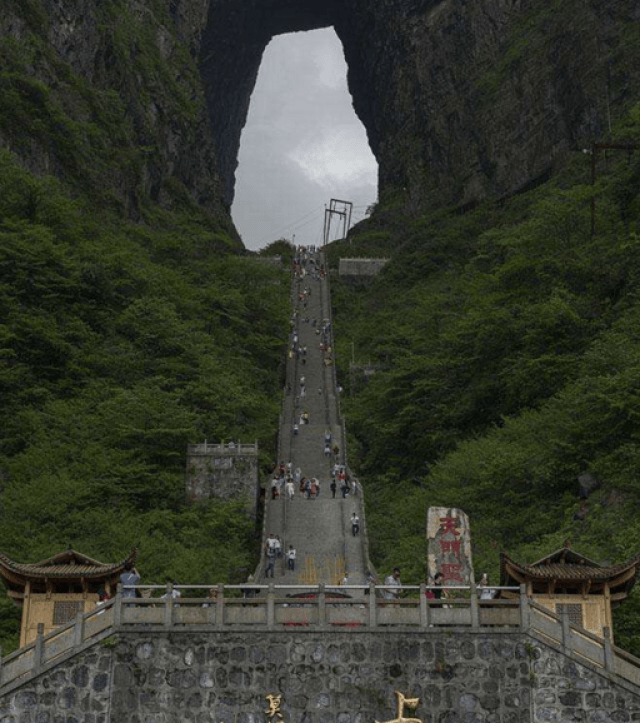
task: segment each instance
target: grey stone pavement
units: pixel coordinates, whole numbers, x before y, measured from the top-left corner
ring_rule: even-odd
[[[280,499],[272,500],[269,488],[265,507],[265,532],[281,536],[283,554],[292,544],[297,554],[294,573],[288,570],[284,556],[277,561],[274,583],[288,585],[324,583],[333,587],[341,583],[346,570],[351,584],[364,584],[366,572],[364,559],[362,531],[354,538],[349,521],[354,510],[362,522],[361,493],[343,499],[339,486],[333,500],[330,488],[333,453],[329,459],[324,455],[324,435],[328,429],[332,436],[331,447],[337,444],[340,449],[339,462],[345,458],[342,443],[342,421],[339,417],[334,367],[325,363],[327,352],[321,348],[323,322],[330,319],[330,301],[327,281],[308,274],[301,278],[294,279],[292,292],[293,322],[288,349],[292,349],[293,333],[298,333],[299,345],[307,347],[307,353],[299,358],[288,358],[284,411],[280,440],[281,462],[291,462],[293,470],[300,466],[303,477],[316,477],[320,483],[320,495],[315,499],[306,499],[297,487],[292,501],[284,493]],[[293,426],[301,413],[309,413],[309,423],[300,425],[298,433],[294,434]],[[318,252],[308,256],[316,260],[318,268],[324,264],[324,255]],[[305,379],[306,396],[302,396],[301,377]],[[305,299],[299,298],[306,288],[310,292]],[[331,328],[328,343],[333,347]]]

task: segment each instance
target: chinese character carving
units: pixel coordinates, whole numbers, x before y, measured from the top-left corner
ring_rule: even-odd
[[[447,533],[451,533],[455,535],[455,536],[459,536],[460,534],[458,527],[458,519],[455,517],[440,517],[440,527],[443,534]]]
[[[461,540],[450,541],[444,540],[440,540],[439,543],[443,554],[449,552],[453,553],[455,555],[459,556],[461,551]]]
[[[443,575],[444,581],[450,581],[465,582],[461,574],[462,570],[462,564],[443,563],[441,567],[441,571]]]
[[[269,723],[273,723],[283,721],[283,716],[280,710],[281,695],[276,696],[272,694],[269,694],[265,696],[269,702],[269,708],[265,712],[269,721]]]
[[[423,723],[419,718],[410,718],[404,717],[404,709],[405,705],[410,708],[415,709],[419,703],[419,698],[406,698],[400,691],[395,691],[395,693],[397,704],[397,717],[391,721],[384,722],[386,723]],[[377,720],[375,723],[379,723]]]

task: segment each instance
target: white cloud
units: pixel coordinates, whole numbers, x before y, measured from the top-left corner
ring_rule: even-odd
[[[376,197],[377,165],[368,146],[363,126],[355,115],[346,85],[346,67],[340,42],[332,29],[276,37],[265,52],[241,141],[234,202],[232,212],[235,223],[248,248],[258,248],[283,235],[290,238],[293,233],[303,233],[307,243],[319,242],[324,220],[324,207],[332,197],[350,200],[358,207],[355,217]]]
[[[377,173],[377,164],[371,153],[362,152],[367,147],[366,135],[363,127],[352,123],[348,125],[344,124],[324,131],[318,139],[299,146],[288,155],[310,179],[325,186],[338,183],[347,184],[360,184]]]

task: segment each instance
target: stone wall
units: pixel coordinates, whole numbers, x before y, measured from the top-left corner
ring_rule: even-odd
[[[369,723],[397,719],[395,691],[421,699],[415,711],[405,708],[403,715],[429,723],[540,723],[548,721],[620,722],[637,720],[640,715],[640,691],[603,673],[594,672],[520,632],[431,631],[422,633],[391,630],[372,633],[355,630],[323,632],[298,630],[271,632],[132,632],[108,639],[0,699],[0,723],[21,723],[261,723],[267,720],[267,694],[280,695],[284,723]]]
[[[189,445],[187,453],[186,474],[186,489],[187,499],[192,502],[213,498],[226,500],[235,499],[246,499],[248,507],[252,515],[256,515],[259,487],[258,444],[227,445],[223,444],[205,444]]]
[[[346,259],[341,258],[339,262],[339,277],[369,277],[377,275],[389,260],[384,258],[374,259],[366,259],[362,258]]]

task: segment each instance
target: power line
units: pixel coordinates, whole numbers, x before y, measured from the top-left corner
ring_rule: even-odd
[[[324,207],[321,205],[304,214],[299,218],[281,227],[278,231],[274,232],[274,236],[275,235],[281,234],[295,226],[300,222],[307,218],[310,214],[319,214]]]

